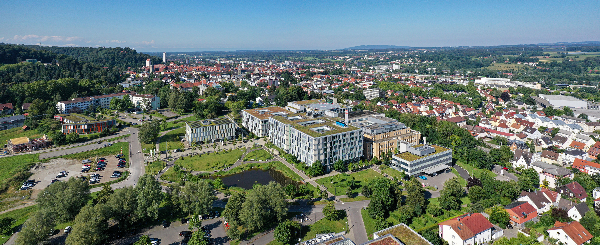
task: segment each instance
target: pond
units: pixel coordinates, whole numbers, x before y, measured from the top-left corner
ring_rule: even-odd
[[[256,169],[251,169],[239,173],[227,176],[220,177],[225,185],[228,187],[239,187],[245,189],[252,189],[254,184],[259,184],[266,185],[273,180],[283,186],[290,184],[298,185],[299,183],[287,177],[280,172],[273,169],[266,170]]]

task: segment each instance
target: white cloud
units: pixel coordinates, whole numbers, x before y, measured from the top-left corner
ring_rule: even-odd
[[[156,42],[153,40],[149,41],[142,41],[141,44],[148,45],[153,44]]]
[[[7,42],[21,43],[28,44],[37,44],[39,43],[53,45],[59,45],[63,46],[69,45],[74,43],[72,42],[81,42],[85,40],[81,37],[51,36],[29,35],[16,35],[11,39],[6,39]]]

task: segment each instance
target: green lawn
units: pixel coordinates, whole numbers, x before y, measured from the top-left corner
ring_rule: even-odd
[[[343,202],[352,202],[357,201],[370,200],[370,199],[364,196],[357,196],[353,198],[341,198],[339,199]]]
[[[23,130],[22,128],[18,127],[14,128],[0,131],[0,145],[2,145],[6,144],[8,140],[14,138],[23,137],[38,138],[42,136],[43,135],[39,134],[36,130]]]
[[[375,220],[370,217],[367,210],[365,209],[361,209],[361,213],[365,228],[366,232],[368,236],[368,239],[372,239],[373,237],[373,235],[372,235],[376,230],[377,232],[375,225]]]
[[[158,172],[164,168],[165,164],[163,161],[156,161],[148,163],[145,167],[145,172],[148,174],[154,175],[158,174]]]
[[[160,179],[167,181],[176,182],[180,181],[185,175],[185,172],[181,171],[175,171],[173,167],[170,167],[165,173],[161,175]]]
[[[456,169],[452,168],[451,167],[452,173],[453,173],[457,176],[455,177],[458,177],[459,181],[460,182],[462,186],[466,186],[467,185],[467,181],[463,178],[460,175]]]
[[[169,150],[178,149],[183,149],[184,145],[181,141],[181,137],[186,135],[185,134],[185,128],[179,128],[169,132],[160,138],[159,151],[163,151],[167,150],[167,142],[168,144],[168,148]]]
[[[460,161],[456,161],[456,164],[460,166],[464,169],[472,176],[479,178],[479,177],[484,170],[476,168],[471,164],[466,164]],[[493,177],[497,176],[496,175],[495,173],[491,172]]]
[[[345,217],[337,221],[331,221],[324,218],[318,221],[313,224],[303,228],[303,234],[305,234],[302,239],[304,241],[309,240],[315,238],[317,234],[332,233],[336,233],[344,231],[348,231],[347,221],[347,217]]]
[[[403,179],[402,178],[402,173],[399,171],[395,169],[388,167],[384,169],[382,167],[382,172],[388,174],[390,176],[394,177],[399,180]]]
[[[8,184],[8,182],[17,181],[22,181],[23,176],[25,179],[30,175],[28,171],[35,163],[40,161],[39,158],[39,154],[25,154],[8,157],[0,158],[0,183],[3,185]]]
[[[371,169],[368,169],[357,172],[355,172],[349,175],[344,174],[340,174],[333,176],[325,178],[319,179],[315,182],[325,186],[329,191],[335,195],[345,195],[346,191],[348,187],[348,182],[353,176],[354,178],[356,187],[354,187],[353,194],[357,194],[360,192],[362,185],[366,184],[370,180],[383,176]]]
[[[256,150],[249,153],[245,156],[244,161],[258,161],[263,160],[261,161],[269,160],[273,158],[271,154],[265,150],[263,149],[259,149],[261,150]]]
[[[77,159],[81,160],[86,159],[97,157],[103,157],[120,154],[122,148],[123,156],[129,165],[129,142],[119,142],[115,143],[111,146],[104,147],[99,149],[90,151],[73,154],[62,156],[62,158],[71,159]]]
[[[205,171],[218,170],[234,164],[243,154],[245,151],[245,149],[237,149],[229,151],[222,151],[214,153],[207,154],[203,154],[199,156],[188,157],[184,157],[183,160],[181,159],[176,160],[175,163],[188,170],[199,171]]]
[[[36,211],[37,211],[37,206],[33,205],[35,206],[31,206],[19,209],[9,212],[2,214],[0,214],[0,219],[7,218],[11,218],[15,220],[13,223],[11,227],[13,231],[15,231],[17,227],[21,226],[29,217],[32,214]],[[10,236],[11,235],[7,235],[3,234],[0,237],[0,244],[4,244],[5,243],[9,240]]]
[[[156,145],[153,143],[149,144],[143,143],[141,143],[141,146],[144,153],[149,153],[151,149],[156,149]]]
[[[286,177],[290,178],[296,181],[302,181],[302,179],[299,175],[289,168],[284,164],[278,161],[271,161],[273,162],[255,163],[250,163],[239,166],[229,170],[216,173],[214,176],[222,176],[234,174],[238,173],[254,168],[259,168],[263,170],[267,170],[272,168],[278,171],[283,173]]]

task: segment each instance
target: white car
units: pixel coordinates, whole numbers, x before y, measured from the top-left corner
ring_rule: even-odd
[[[68,226],[64,229],[64,233],[69,233],[71,231],[72,227],[70,226]]]

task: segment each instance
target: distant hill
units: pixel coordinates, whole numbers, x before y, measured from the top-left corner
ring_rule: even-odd
[[[347,50],[365,50],[384,49],[404,49],[411,48],[408,46],[404,46],[386,45],[359,45],[361,46],[357,46],[344,49]]]

